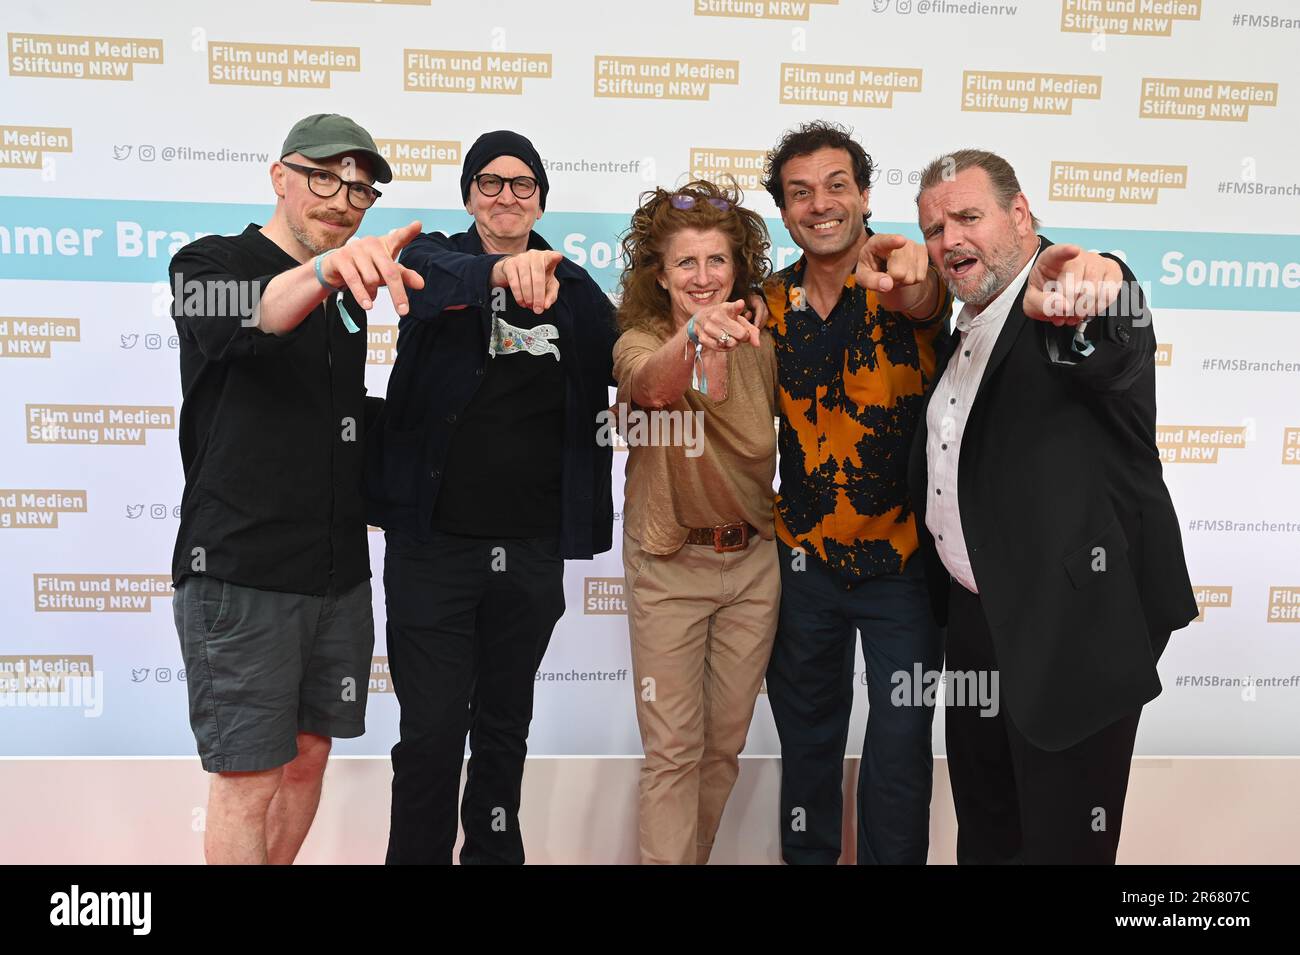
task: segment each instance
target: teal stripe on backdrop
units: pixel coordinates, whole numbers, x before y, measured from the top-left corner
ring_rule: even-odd
[[[141,282],[166,281],[166,267],[175,243],[183,244],[201,233],[240,232],[249,221],[265,221],[272,206],[251,204],[19,197],[1,197],[0,202],[0,279]],[[1121,251],[1138,278],[1148,287],[1152,304],[1158,307],[1252,311],[1300,311],[1300,235],[1276,235],[1064,228],[1049,235],[1054,241],[1071,241],[1103,251]],[[618,279],[617,241],[629,218],[626,214],[550,212],[538,223],[538,231],[555,247],[587,268],[606,291],[613,291]],[[462,231],[470,221],[463,211],[377,208],[367,213],[362,234],[381,233],[419,217],[426,230]],[[896,231],[920,238],[914,223],[872,222],[876,231]],[[767,221],[777,247],[793,248],[788,234],[778,219]],[[796,253],[788,252],[784,261],[792,261]]]

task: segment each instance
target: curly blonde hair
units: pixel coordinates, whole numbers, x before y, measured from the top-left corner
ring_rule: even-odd
[[[656,282],[664,270],[664,256],[671,238],[684,229],[719,230],[729,239],[735,265],[735,282],[728,299],[742,298],[759,288],[770,272],[771,264],[767,254],[771,241],[765,224],[759,214],[739,206],[743,195],[733,181],[722,186],[705,180],[695,180],[671,192],[661,188],[645,192],[620,245],[625,264],[620,281],[619,325],[621,330],[640,329],[665,338],[675,331],[668,292]],[[688,195],[696,201],[690,209],[677,208],[671,200]],[[710,200],[726,202],[726,208],[720,208]]]

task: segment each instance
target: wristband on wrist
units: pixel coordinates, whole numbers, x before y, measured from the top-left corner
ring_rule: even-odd
[[[315,275],[318,281],[321,286],[332,291],[338,291],[345,286],[333,286],[328,283],[323,276],[322,265],[324,259],[336,250],[331,249],[315,257],[314,267]]]

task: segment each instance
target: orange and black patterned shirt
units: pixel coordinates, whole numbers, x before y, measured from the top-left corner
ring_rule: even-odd
[[[765,291],[778,362],[780,417],[778,445],[780,485],[776,501],[776,532],[783,542],[823,561],[848,584],[883,574],[898,574],[918,546],[915,521],[906,490],[907,459],[914,432],[924,410],[923,396],[935,370],[934,343],[952,306],[946,287],[934,314],[919,320],[881,309],[875,292],[859,288],[851,274],[832,312],[824,320],[806,300],[801,283],[806,260],[802,259],[768,279]]]

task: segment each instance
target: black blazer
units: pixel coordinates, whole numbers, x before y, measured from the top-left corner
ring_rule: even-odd
[[[499,256],[486,254],[474,225],[465,232],[450,237],[430,232],[415,238],[401,254],[401,263],[424,276],[425,288],[409,291],[410,313],[400,318],[396,358],[389,380],[384,411],[367,436],[364,489],[368,522],[427,540],[445,463],[457,424],[482,382],[491,334],[490,273]],[[599,443],[600,413],[609,407],[613,346],[618,336],[612,303],[587,272],[566,258],[555,269],[561,291],[545,320],[557,326],[563,340],[574,343],[560,364],[565,378],[565,428],[561,479],[560,552],[564,559],[589,559],[612,548],[612,445]],[[529,236],[529,249],[551,248],[535,231]]]
[[[1156,697],[1161,689],[1155,665],[1171,633],[1198,615],[1184,558],[1178,520],[1164,482],[1156,443],[1155,340],[1149,312],[1131,271],[1120,261],[1128,293],[1087,327],[1096,352],[1074,365],[1052,363],[1047,350],[1048,338],[1056,338],[1061,356],[1068,355],[1074,329],[1028,319],[1023,310],[1023,289],[1005,322],[984,373],[963,434],[958,469],[958,495],[963,532],[998,661],[1001,704],[1020,731],[1034,745],[1054,752],[1071,746]],[[936,620],[946,625],[950,576],[939,559],[925,519],[928,496],[926,417],[922,415],[909,458],[909,485]],[[936,384],[960,339],[954,332],[937,343]]]

